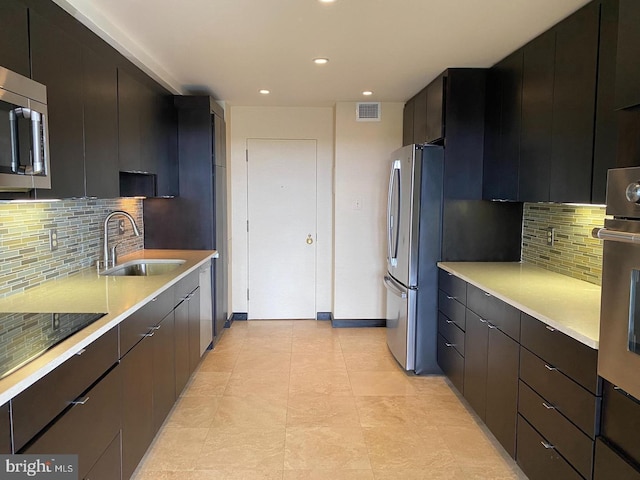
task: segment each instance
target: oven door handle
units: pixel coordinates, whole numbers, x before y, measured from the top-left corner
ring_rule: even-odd
[[[627,232],[612,230],[605,228],[594,228],[592,231],[592,237],[597,239],[620,242],[627,243],[640,244],[640,234],[631,233]]]

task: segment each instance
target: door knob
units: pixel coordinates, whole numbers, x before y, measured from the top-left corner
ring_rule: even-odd
[[[312,237],[311,234],[309,234],[306,240],[306,243],[309,245],[313,244],[313,242],[314,242]]]

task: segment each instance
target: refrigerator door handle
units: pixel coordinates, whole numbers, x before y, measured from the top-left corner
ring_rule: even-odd
[[[387,212],[387,232],[388,258],[391,266],[397,266],[397,257],[399,230],[399,224],[396,228],[397,223],[399,223],[400,197],[398,193],[397,212],[392,212],[393,202],[393,197],[396,185],[396,179],[399,175],[401,164],[400,160],[395,160],[392,165],[389,182]],[[400,187],[399,182],[397,186],[398,190]]]
[[[403,299],[407,299],[407,292],[398,288],[395,283],[392,279],[392,278],[386,275],[385,275],[383,280],[386,288],[395,295]]]

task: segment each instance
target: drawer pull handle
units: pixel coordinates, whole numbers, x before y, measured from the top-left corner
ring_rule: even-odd
[[[539,442],[542,444],[545,449],[555,449],[555,446],[547,442],[543,441]]]
[[[448,319],[446,321],[447,324],[451,324],[454,323],[452,320]]]
[[[156,302],[158,299],[158,297],[156,297],[151,300],[152,302]]]
[[[447,273],[448,276],[453,276],[453,274],[448,272]]]
[[[445,341],[445,346],[450,347],[455,347],[455,344],[451,343],[446,343]]]
[[[82,354],[86,352],[86,349],[82,348],[84,349],[82,349],[76,353],[77,356],[81,356]]]
[[[489,329],[497,329],[498,327],[489,323],[487,324]]]
[[[546,325],[545,328],[550,331],[553,332],[557,331],[556,330],[556,329],[548,325]]]
[[[542,404],[546,409],[550,410],[554,410],[557,409],[553,406],[548,404],[549,403],[543,402],[542,403]]]
[[[545,368],[549,370],[550,371],[557,371],[557,368],[554,367],[547,364],[545,364]]]
[[[147,333],[142,336],[144,337],[150,337],[154,336],[155,332],[156,331],[148,333]]]
[[[155,326],[151,326],[150,329],[154,331],[156,331],[160,329],[161,327],[161,325],[157,325]]]
[[[479,318],[480,322],[483,323],[488,323],[488,321],[480,317]]]
[[[488,297],[491,297],[491,294],[486,292],[484,292],[484,295]]]
[[[85,405],[88,401],[91,398],[89,397],[86,397],[70,402],[72,405]]]
[[[447,299],[451,300],[455,300],[456,298],[457,297],[447,295]]]

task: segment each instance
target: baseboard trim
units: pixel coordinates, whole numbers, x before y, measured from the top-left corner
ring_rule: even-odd
[[[246,312],[233,312],[231,316],[227,321],[225,324],[225,328],[227,328],[235,321],[247,321],[248,319],[248,313]]]
[[[316,319],[316,320],[323,321],[332,321],[333,319],[333,317],[332,312],[317,312]]]
[[[337,328],[353,328],[376,327],[386,327],[386,319],[332,319],[332,327]]]

